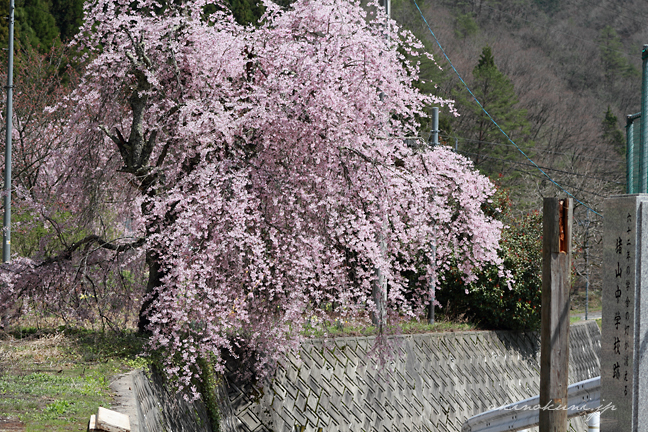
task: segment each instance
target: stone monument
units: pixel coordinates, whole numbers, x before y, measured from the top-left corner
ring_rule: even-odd
[[[646,355],[648,340],[648,292],[643,293],[644,286],[648,286],[648,194],[613,196],[606,199],[604,210],[603,253],[603,296],[601,358],[601,405],[611,407],[601,414],[601,432],[627,432],[648,431],[648,359]]]

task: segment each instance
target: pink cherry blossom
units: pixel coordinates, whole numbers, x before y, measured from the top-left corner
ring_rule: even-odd
[[[429,301],[429,281],[455,257],[468,282],[474,279],[474,270],[488,263],[500,264],[497,252],[502,224],[482,212],[494,188],[466,159],[444,147],[408,146],[402,137],[417,135],[424,106],[435,104],[454,112],[452,101],[421,94],[414,86],[419,68],[401,53],[415,54],[423,47],[414,37],[381,14],[370,15],[352,0],[299,0],[286,11],[270,6],[259,28],[238,26],[221,5],[208,17],[205,0],[161,7],[153,0],[130,2],[99,0],[86,4],[86,22],[75,44],[88,49],[88,65],[78,87],[54,109],[72,111],[62,131],[64,143],[43,168],[47,174],[39,186],[57,197],[76,217],[91,210],[86,228],[93,237],[82,244],[68,243],[55,259],[19,259],[1,277],[10,294],[29,283],[41,286],[40,292],[78,289],[79,274],[97,277],[90,268],[115,263],[107,272],[148,267],[147,301],[144,306],[152,347],[162,353],[167,369],[185,387],[200,373],[197,359],[212,355],[221,369],[224,353],[252,361],[260,374],[298,344],[305,320],[332,304],[349,316],[372,307],[371,290],[378,271],[388,284],[387,308],[415,317]],[[409,271],[421,275],[413,287],[406,275]],[[28,202],[36,208],[40,203],[37,195]]]

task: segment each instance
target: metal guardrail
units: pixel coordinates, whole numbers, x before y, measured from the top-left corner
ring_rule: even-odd
[[[539,413],[540,409],[539,396],[530,398],[484,412],[472,417],[465,421],[462,427],[462,432],[492,432],[515,431],[539,425]],[[569,386],[568,391],[568,400],[567,409],[569,418],[597,411],[600,406],[600,376],[591,379],[579,382]]]

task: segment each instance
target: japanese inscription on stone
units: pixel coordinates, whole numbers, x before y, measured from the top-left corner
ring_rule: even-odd
[[[612,404],[615,410],[610,410],[603,413],[601,419],[601,432],[628,432],[642,430],[638,427],[640,414],[638,408],[638,377],[636,371],[636,333],[638,306],[638,293],[641,287],[641,278],[637,276],[641,270],[639,264],[642,260],[641,253],[642,221],[642,216],[648,208],[648,195],[626,195],[608,198],[605,204],[603,242],[603,301],[601,374],[602,386],[602,405]]]
[[[614,330],[612,338],[613,352],[613,361],[612,378],[617,382],[617,386],[622,389],[623,397],[630,399],[632,391],[631,383],[632,377],[632,356],[634,311],[634,260],[635,256],[634,239],[636,228],[634,224],[635,214],[627,212],[623,226],[623,234],[618,236],[615,241],[615,260],[616,268],[614,272],[616,288],[614,292],[615,300],[612,304],[614,311]]]

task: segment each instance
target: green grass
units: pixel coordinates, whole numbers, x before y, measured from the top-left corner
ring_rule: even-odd
[[[436,321],[433,325],[418,321],[411,321],[402,325],[402,332],[408,334],[438,332],[445,332],[468,331],[476,330],[477,326],[471,323],[462,323],[447,321]]]
[[[143,340],[133,333],[105,333],[62,328],[47,331],[23,328],[5,334],[4,340],[0,341],[0,416],[17,419],[26,424],[26,431],[85,431],[90,414],[96,413],[98,406],[110,407],[112,395],[108,386],[110,378],[116,374],[125,372],[143,363],[137,356],[142,350]]]
[[[327,322],[314,326],[306,325],[302,335],[308,337],[330,337],[371,336],[378,334],[377,327],[338,321],[334,322]],[[421,321],[414,320],[401,323],[400,326],[388,326],[386,330],[386,334],[412,334],[436,332],[444,332],[469,331],[478,329],[475,325],[468,323],[462,323],[443,321],[438,321],[433,324],[429,324]]]
[[[573,324],[581,320],[581,318],[577,316],[570,316],[570,324]]]

